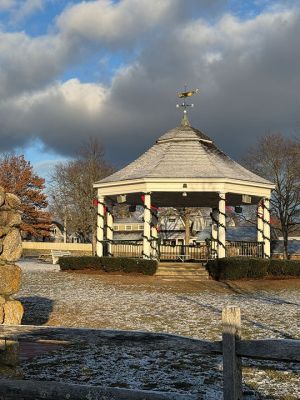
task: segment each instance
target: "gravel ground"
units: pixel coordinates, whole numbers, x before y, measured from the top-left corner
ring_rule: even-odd
[[[242,338],[300,338],[299,324],[300,316],[300,280],[246,282],[224,284],[213,282],[168,282],[156,277],[125,276],[58,272],[56,266],[20,262],[23,272],[23,286],[18,296],[25,305],[24,323],[121,329],[129,329],[166,332],[212,340],[221,340],[221,309],[228,304],[242,307]],[[93,345],[70,346],[26,361],[23,366],[26,378],[61,380],[68,382],[81,382],[111,386],[197,393],[201,399],[222,399],[222,365],[220,357],[207,357],[179,352],[174,349],[163,351],[151,347],[143,348],[137,344],[127,343],[117,345],[102,342],[101,347]],[[268,399],[300,399],[299,368],[296,364],[274,363],[243,360],[243,372],[245,388],[251,398]]]

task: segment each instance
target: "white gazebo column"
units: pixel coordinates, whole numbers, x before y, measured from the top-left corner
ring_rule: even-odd
[[[113,221],[112,206],[110,202],[108,205],[107,203],[106,218],[107,216],[106,223],[106,232],[107,244],[107,248],[108,256],[113,256],[112,250],[113,232]]]
[[[263,201],[263,230],[264,250],[264,257],[269,259],[271,255],[270,242],[270,199],[266,197]]]
[[[150,259],[151,257],[151,223],[152,219],[151,210],[151,195],[148,193],[144,195],[144,222],[143,243],[143,258],[146,259]]]
[[[213,208],[211,214],[211,221],[212,219],[211,226],[211,254],[213,258],[216,258],[217,257],[218,249],[218,226],[217,228],[218,220],[218,210],[217,208]]]
[[[225,205],[225,201],[226,197],[225,193],[219,193],[219,197],[218,218],[218,258],[224,258],[226,255],[226,222]]]
[[[105,214],[105,209],[104,196],[101,196],[98,190],[98,195],[97,216],[97,225],[96,236],[97,240],[96,245],[96,253],[98,257],[102,257],[103,255],[104,243],[104,228],[105,222],[104,224]]]
[[[151,240],[152,238],[151,245],[151,258],[156,259],[158,259],[158,233],[157,229],[158,219],[157,211],[155,211],[152,215],[151,234]]]
[[[264,226],[263,209],[262,201],[260,201],[257,207],[257,241],[259,242],[263,242],[264,240],[263,230]]]

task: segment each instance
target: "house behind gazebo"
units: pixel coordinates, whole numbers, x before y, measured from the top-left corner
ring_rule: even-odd
[[[114,240],[112,206],[117,203],[126,203],[132,206],[142,205],[144,209],[142,241],[130,243],[131,248],[126,255],[141,256],[146,259],[198,259],[241,255],[270,257],[270,214],[269,209],[271,192],[274,187],[272,183],[244,168],[218,149],[210,138],[190,125],[185,115],[180,126],[170,130],[160,137],[153,146],[136,160],[117,172],[94,184],[98,194],[97,243],[97,255],[125,255],[124,245]],[[191,207],[211,207],[211,220],[212,218],[210,240],[194,245],[186,245],[174,250],[174,246],[160,245],[158,240],[157,223],[157,211],[162,207],[186,208]],[[226,206],[239,206],[244,204],[257,206],[257,231],[256,240],[245,247],[245,243],[237,241],[233,243],[226,241]],[[232,252],[232,246],[237,250]]]

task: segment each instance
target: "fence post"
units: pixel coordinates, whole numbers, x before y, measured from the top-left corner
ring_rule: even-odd
[[[241,315],[239,307],[229,306],[222,309],[222,320],[223,330],[222,337],[223,359],[224,398],[224,400],[242,400],[242,371],[241,358],[236,355],[236,341],[240,340],[241,336]]]

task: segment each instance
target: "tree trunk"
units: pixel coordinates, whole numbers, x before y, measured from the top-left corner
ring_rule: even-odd
[[[283,234],[284,250],[283,255],[285,259],[288,259],[289,258],[288,249],[288,232],[284,231]]]
[[[95,256],[96,254],[96,248],[97,240],[96,233],[96,229],[93,229],[92,234],[92,255]]]
[[[186,211],[184,216],[185,232],[185,245],[189,245],[190,241],[190,214],[187,212]]]

